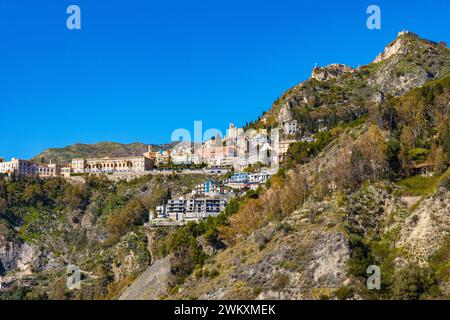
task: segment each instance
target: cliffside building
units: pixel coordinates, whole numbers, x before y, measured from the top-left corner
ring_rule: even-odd
[[[71,166],[74,173],[133,173],[144,172],[153,169],[153,161],[147,157],[141,156],[137,156],[133,157],[109,158],[100,158],[82,159],[84,158],[72,159]]]

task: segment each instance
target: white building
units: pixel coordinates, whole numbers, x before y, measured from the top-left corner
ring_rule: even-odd
[[[281,140],[279,139],[274,142],[273,147],[273,151],[271,155],[271,162],[274,164],[278,164],[284,160],[284,158],[288,151],[290,145],[296,142],[296,140]]]
[[[296,134],[299,130],[298,122],[295,120],[290,120],[292,121],[285,122],[283,125],[284,132],[288,135],[296,135]]]
[[[165,209],[166,215],[170,220],[175,221],[183,222],[194,221],[198,221],[206,218],[210,216],[216,216],[225,209],[227,203],[227,199],[205,197],[207,198],[193,198],[189,199],[182,197],[181,198],[171,199],[169,200]]]
[[[0,174],[12,175],[27,176],[35,176],[36,174],[36,165],[32,162],[28,160],[22,160],[14,158],[11,159],[11,161],[6,161],[5,162],[3,158],[0,158]]]
[[[11,161],[7,161],[5,162],[3,158],[0,158],[0,174],[12,175],[25,176],[36,176],[42,178],[57,177],[61,175],[61,169],[59,165],[55,164],[47,164],[35,163],[31,161],[27,160],[23,160],[12,158]]]
[[[266,182],[270,177],[269,173],[262,172],[260,173],[253,173],[248,175],[248,179],[249,183],[254,184],[261,184]]]
[[[225,138],[224,136],[224,141],[226,145],[232,146],[236,146],[237,144],[238,139],[244,134],[244,130],[242,128],[238,128],[232,123],[231,122],[228,129],[227,130]]]
[[[61,176],[67,178],[69,178],[71,175],[73,171],[72,172],[72,168],[70,165],[68,166],[61,167]]]
[[[236,185],[242,187],[243,187],[254,184],[261,184],[265,183],[270,177],[272,175],[268,172],[248,173],[244,172],[240,172],[231,176],[226,182],[226,184],[232,186]]]
[[[193,162],[193,147],[191,142],[179,142],[171,151],[171,162],[174,164],[192,164]]]
[[[161,150],[157,152],[156,157],[156,165],[167,164],[168,164],[170,159],[171,159],[171,151],[169,150],[164,150],[166,151]]]
[[[166,210],[166,206],[157,206],[156,208],[156,212],[157,218],[165,218],[167,214]]]

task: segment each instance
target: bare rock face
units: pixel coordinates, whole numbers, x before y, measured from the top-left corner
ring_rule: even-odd
[[[399,96],[416,87],[419,87],[432,80],[443,76],[448,72],[449,58],[448,49],[444,46],[428,40],[420,39],[418,35],[407,31],[404,31],[399,33],[397,38],[389,45],[385,49],[374,61],[374,67],[378,68],[374,76],[368,80],[368,85],[376,88],[380,91],[390,95]]]
[[[398,35],[397,39],[392,43],[388,46],[387,46],[383,52],[378,55],[374,61],[374,63],[378,63],[388,59],[393,56],[396,55],[406,54],[408,51],[405,45],[406,40],[402,36],[407,34],[411,34],[411,33],[407,31],[403,31],[398,34]]]
[[[369,85],[370,85],[380,89],[378,90],[384,94],[390,94],[396,96],[400,96],[412,89],[423,85],[434,78],[434,76],[420,67],[413,67],[405,74],[396,74],[391,71],[398,65],[397,56],[393,60],[389,60],[378,72],[375,78],[369,80]],[[380,100],[375,97],[375,101]]]
[[[422,265],[426,265],[427,261],[442,244],[448,232],[448,226],[450,226],[450,192],[447,191],[433,196],[424,200],[417,209],[412,212],[407,218],[400,234],[400,241],[395,245],[406,250],[407,254],[407,259]]]
[[[24,276],[32,274],[33,268],[40,267],[39,256],[39,250],[34,246],[27,243],[21,243],[13,241],[3,241],[0,245],[0,288],[9,286],[12,283]]]
[[[350,250],[348,242],[342,234],[336,234],[334,235],[322,236],[323,241],[317,242],[315,246],[312,250],[313,254],[313,261],[310,266],[311,270],[313,273],[314,282],[319,286],[336,287],[343,283],[346,278],[346,263],[350,256]]]
[[[19,243],[5,241],[0,246],[0,275],[4,275],[9,271],[17,268],[17,265],[21,251],[21,247]]]
[[[144,272],[141,276],[137,278],[135,282],[120,296],[119,300],[156,300],[167,294],[168,285],[171,274],[170,258],[166,258],[164,259],[158,260]]]
[[[279,114],[278,115],[278,119],[277,119],[279,123],[283,123],[288,122],[293,120],[293,117],[289,107],[289,104],[285,104],[280,110]]]
[[[37,270],[42,271],[46,271],[61,267],[63,265],[61,261],[56,258],[52,253],[41,249],[34,244],[26,242],[12,241],[4,241],[0,241],[0,286],[11,284],[22,278],[33,274]]]
[[[318,67],[314,68],[312,73],[311,78],[315,79],[319,81],[325,81],[338,78],[341,75],[345,73],[350,73],[354,71],[351,67],[341,64],[332,64],[330,65],[322,68]]]
[[[32,267],[39,267],[40,265],[39,259],[40,253],[38,248],[28,243],[10,242],[4,242],[0,247],[0,275],[5,274],[12,272],[20,274],[32,274]]]
[[[384,93],[380,91],[381,92],[378,92],[372,96],[371,100],[376,103],[379,104],[383,103],[385,101],[385,97]]]

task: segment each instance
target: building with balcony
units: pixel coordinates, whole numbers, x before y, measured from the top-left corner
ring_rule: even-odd
[[[0,174],[22,176],[34,176],[42,178],[46,178],[55,177],[61,176],[61,167],[56,164],[51,164],[36,163],[29,160],[24,160],[13,158],[9,161],[4,161],[4,159],[0,157]]]
[[[22,160],[13,158],[9,161],[4,161],[4,159],[0,157],[0,174],[10,175],[25,176],[36,176],[36,164],[28,160]]]
[[[214,197],[188,198],[179,197],[181,198],[170,199],[164,209],[159,206],[159,212],[165,212],[165,216],[172,221],[182,221],[186,222],[191,221],[199,221],[210,216],[216,216],[225,209],[227,202],[226,198]],[[157,217],[160,217],[159,213]]]
[[[100,158],[82,159],[84,158],[72,159],[71,166],[74,173],[88,173],[92,174],[99,173],[134,173],[143,172],[153,169],[153,161],[147,157],[141,156],[135,156],[133,157],[109,158]]]

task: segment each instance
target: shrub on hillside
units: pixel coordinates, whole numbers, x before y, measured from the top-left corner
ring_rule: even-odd
[[[146,216],[147,211],[141,200],[137,198],[131,201],[124,207],[111,214],[108,218],[107,223],[108,231],[115,236],[121,236],[131,230],[133,226],[143,224]]]
[[[399,300],[415,300],[439,294],[439,290],[436,283],[436,280],[431,270],[426,268],[422,268],[415,265],[409,265],[398,272],[394,278],[394,281],[392,287],[392,298]]]

